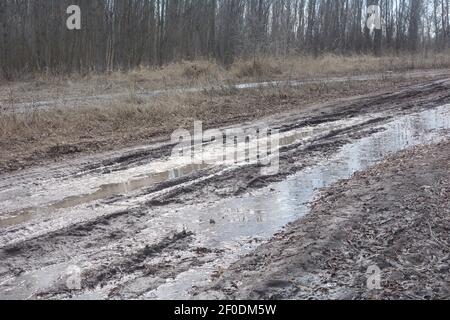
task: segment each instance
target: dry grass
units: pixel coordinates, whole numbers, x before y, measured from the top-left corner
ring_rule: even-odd
[[[266,58],[257,62],[237,61],[230,70],[225,70],[213,63],[207,61],[174,63],[161,69],[142,68],[128,73],[115,72],[108,75],[92,75],[82,78],[76,76],[52,78],[43,75],[37,79],[0,86],[0,169],[10,170],[20,168],[23,163],[27,164],[66,153],[106,150],[135,144],[148,142],[148,137],[163,136],[180,127],[191,128],[194,119],[204,121],[206,126],[215,127],[260,117],[300,107],[304,104],[357,94],[367,93],[367,83],[314,84],[299,88],[279,87],[241,91],[231,89],[228,83],[270,79],[296,79],[415,69],[450,68],[450,59],[450,55],[387,57],[356,56],[348,57],[328,55],[315,59],[308,57],[289,57],[284,59]],[[49,100],[60,97],[95,95],[121,92],[126,94],[112,102],[88,102],[59,109],[34,111],[19,113],[10,112],[19,101]],[[137,93],[141,91],[180,86],[205,85],[222,85],[217,89],[205,92],[189,93],[145,99]],[[389,88],[394,86],[389,80],[370,85],[379,88]]]
[[[71,108],[47,110],[36,110],[25,113],[5,112],[0,115],[0,134],[3,139],[8,137],[13,138],[22,137],[18,140],[26,141],[41,140],[50,137],[59,138],[76,136],[81,137],[88,137],[98,136],[136,131],[141,128],[145,129],[158,128],[169,122],[175,125],[181,114],[187,115],[183,112],[185,98],[179,97],[167,97],[160,99],[153,99],[149,101],[130,93],[130,95],[110,104],[104,103],[89,107]]]
[[[178,87],[217,85],[225,83],[236,83],[250,81],[288,79],[300,79],[344,75],[365,74],[377,72],[398,71],[417,69],[450,68],[450,53],[424,56],[425,55],[410,55],[377,57],[360,55],[347,57],[334,55],[326,55],[316,58],[305,56],[292,56],[281,58],[266,57],[254,61],[238,60],[228,71],[211,61],[180,62],[168,65],[162,68],[147,68],[143,67],[126,73],[117,71],[109,74],[91,74],[83,77],[76,75],[55,77],[46,75],[40,75],[27,81],[0,84],[0,104],[27,102],[59,98],[134,91],[139,92]]]
[[[257,72],[252,72],[252,64],[244,61],[237,62],[233,67],[233,72],[236,78],[249,78],[261,76],[289,78],[299,79],[332,76],[377,73],[382,73],[388,71],[399,71],[419,69],[431,69],[450,68],[450,52],[447,54],[439,54],[426,56],[420,55],[412,55],[390,56],[377,57],[366,55],[345,56],[333,55],[330,54],[321,56],[317,58],[301,56],[296,56],[286,57],[282,59],[272,58],[261,59],[256,67]],[[258,72],[258,70],[268,70],[265,72]]]
[[[179,87],[192,86],[199,86],[219,83],[227,80],[227,74],[221,67],[213,63],[206,61],[199,61],[195,62],[183,62],[171,64],[161,68],[148,68],[142,67],[129,72],[123,72],[117,71],[107,74],[90,74],[82,77],[82,76],[75,74],[68,76],[51,76],[44,74],[39,75],[26,81],[0,83],[0,104],[4,104],[11,96],[15,103],[36,101],[83,96],[89,96],[101,94],[113,94],[121,92],[123,93],[131,91],[141,92]]]
[[[365,94],[367,90],[367,82],[347,82],[328,84],[313,84],[301,87],[276,86],[263,89],[254,89],[242,91],[230,90],[190,93],[144,99],[132,93],[111,103],[99,102],[95,105],[73,108],[68,107],[63,109],[36,110],[25,113],[0,112],[0,148],[2,152],[0,159],[0,172],[18,169],[50,159],[75,153],[97,152],[145,143],[154,137],[167,138],[176,128],[192,129],[194,120],[202,120],[206,128],[248,121],[270,115],[301,108],[312,103],[322,102],[352,95]],[[370,83],[372,89],[391,88],[396,85],[395,80]]]
[[[193,81],[199,81],[201,85],[207,82],[216,82],[225,80],[223,77],[224,74],[226,74],[226,70],[216,64],[206,61],[198,62],[186,63],[186,65],[182,66],[182,75],[185,79]]]
[[[237,78],[241,79],[242,78],[267,78],[275,76],[282,75],[283,74],[280,63],[275,64],[267,59],[265,60],[256,61],[250,62],[246,62],[244,61],[237,64],[234,68],[236,69],[235,73]]]

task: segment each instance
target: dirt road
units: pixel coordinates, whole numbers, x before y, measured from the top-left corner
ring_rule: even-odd
[[[443,138],[450,127],[450,79],[405,87],[399,91],[346,100],[339,103],[309,107],[300,113],[281,114],[233,127],[246,128],[271,127],[280,131],[279,170],[275,175],[261,176],[261,167],[252,163],[209,165],[195,165],[170,156],[174,145],[167,142],[78,158],[48,166],[36,167],[0,176],[0,298],[135,298],[139,299],[192,297],[211,285],[212,278],[219,277],[228,266],[264,243],[284,226],[302,217],[309,212],[307,204],[314,198],[317,189],[328,186],[372,165],[391,153],[416,145],[432,143]],[[81,286],[71,286],[71,281],[79,279]],[[213,147],[210,141],[203,141],[206,149]]]
[[[295,113],[331,106],[341,103],[346,104],[357,96],[368,96],[387,94],[404,89],[407,85],[422,84],[445,77],[449,73],[444,70],[430,70],[388,74],[377,74],[348,77],[332,77],[316,80],[273,82],[239,85],[247,90],[231,89],[227,86],[214,90],[190,93],[145,97],[136,94],[130,95],[117,89],[118,97],[113,95],[108,99],[99,99],[81,95],[76,96],[64,95],[65,99],[76,99],[70,103],[61,101],[55,105],[21,110],[31,112],[20,112],[16,102],[3,108],[3,102],[0,102],[0,147],[3,151],[0,155],[0,174],[39,165],[44,165],[84,155],[122,149],[167,140],[172,132],[179,128],[190,128],[195,120],[202,121],[205,129],[256,121],[271,115],[290,112]],[[45,96],[45,90],[38,95]],[[0,93],[0,99],[7,96]]]
[[[235,90],[242,90],[260,88],[283,86],[287,86],[298,87],[312,84],[337,83],[352,81],[371,81],[391,79],[411,79],[427,77],[439,77],[448,75],[449,70],[435,69],[437,70],[421,70],[398,72],[376,73],[361,75],[324,77],[313,79],[291,80],[266,81],[258,82],[244,83],[198,87],[185,87],[173,88],[149,91],[139,90],[133,93],[136,97],[141,99],[152,98],[163,95],[171,95],[183,93],[192,93],[206,91]],[[67,93],[62,97],[47,100],[31,99],[31,101],[22,101],[23,97],[17,101],[12,103],[9,98],[0,99],[0,109],[2,109],[2,105],[6,106],[12,104],[12,107],[5,109],[7,110],[21,113],[43,109],[56,108],[73,108],[102,101],[110,101],[130,96],[130,92],[121,90],[124,92],[109,93],[90,95],[71,95]],[[27,96],[26,93],[21,96]]]
[[[438,144],[413,148],[390,157],[367,171],[358,173],[350,179],[341,181],[323,190],[321,197],[314,202],[308,216],[293,223],[271,241],[235,264],[217,280],[210,291],[201,295],[237,299],[432,299],[448,299],[450,295],[450,245],[449,236],[450,210],[450,139]],[[371,269],[379,273],[378,284],[370,281]]]

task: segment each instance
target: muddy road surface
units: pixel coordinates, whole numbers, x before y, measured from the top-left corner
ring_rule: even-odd
[[[209,289],[198,292],[203,297],[211,297],[233,299],[373,299],[429,300],[450,299],[449,221],[450,217],[450,138],[439,143],[411,148],[390,156],[371,168],[321,190],[320,195],[311,205],[309,214],[289,225],[269,242],[235,263],[214,282]]]
[[[308,203],[314,199],[318,189],[328,186],[378,162],[390,154],[413,146],[437,142],[447,137],[450,127],[450,78],[406,87],[399,91],[349,100],[345,102],[309,108],[301,113],[283,114],[219,130],[272,128],[277,135],[258,139],[271,144],[277,139],[269,167],[278,159],[275,171],[268,171],[257,161],[192,163],[191,158],[173,156],[174,143],[166,142],[79,158],[43,167],[36,167],[0,176],[0,299],[70,299],[169,299],[197,297],[232,264],[258,248],[289,223],[300,219],[309,213]],[[206,155],[214,154],[216,146],[211,139],[201,140]],[[232,154],[252,146],[251,142],[233,142]]]

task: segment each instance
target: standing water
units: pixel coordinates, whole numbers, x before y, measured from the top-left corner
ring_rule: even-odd
[[[387,124],[379,127],[382,131],[346,145],[334,156],[314,166],[299,172],[283,181],[266,188],[238,198],[226,199],[214,206],[201,209],[197,207],[186,208],[174,214],[160,216],[158,225],[178,223],[196,234],[198,246],[224,250],[225,254],[218,260],[181,274],[175,279],[146,294],[143,298],[156,299],[170,299],[189,298],[192,285],[199,286],[208,284],[211,274],[219,267],[224,268],[241,256],[255,249],[257,245],[271,237],[285,225],[298,219],[308,213],[308,204],[317,194],[318,189],[331,185],[339,180],[349,178],[357,171],[364,170],[391,154],[413,146],[435,143],[449,136],[450,122],[450,104],[445,106],[398,118]],[[212,226],[207,221],[211,218],[218,222]]]
[[[212,275],[219,270],[225,268],[242,256],[250,252],[283,228],[287,224],[296,220],[308,213],[308,204],[317,194],[317,190],[330,185],[339,180],[348,178],[357,171],[363,170],[385,158],[389,154],[417,145],[422,145],[437,142],[450,134],[450,105],[396,118],[387,124],[375,128],[377,133],[349,143],[328,159],[324,159],[316,164],[264,189],[253,190],[243,196],[224,199],[212,204],[206,203],[202,205],[173,204],[165,206],[150,208],[145,228],[117,245],[122,246],[127,244],[138,247],[143,244],[156,243],[174,231],[184,229],[193,232],[192,240],[189,244],[190,248],[184,248],[174,252],[157,254],[149,258],[148,264],[159,264],[163,261],[167,268],[187,262],[196,248],[206,252],[200,264],[189,264],[187,271],[180,273],[173,279],[155,279],[137,274],[129,274],[122,280],[130,297],[144,299],[182,299],[191,298],[193,286],[201,287],[210,283]],[[49,264],[42,268],[3,280],[0,284],[0,298],[32,298],[37,291],[50,292],[68,266],[73,265],[87,266],[96,255],[100,255],[99,261],[103,261],[100,252],[91,252],[80,248],[74,251],[75,255],[60,263]],[[110,287],[102,286],[90,291],[73,292],[75,298],[108,298]],[[53,204],[48,211],[82,203],[87,197],[72,197],[64,202]],[[122,192],[121,185],[113,184],[100,189],[87,200],[96,199],[110,193],[110,187],[115,193],[117,188]],[[166,180],[166,174],[138,180],[137,186],[126,184],[126,189],[134,189],[153,181]],[[105,248],[107,252],[115,253],[115,242],[111,241]],[[56,219],[46,214],[50,224],[55,224]],[[70,210],[64,218],[71,218],[73,214]],[[128,176],[129,172],[118,173]],[[140,202],[139,197],[132,201]],[[143,172],[146,167],[138,171]]]

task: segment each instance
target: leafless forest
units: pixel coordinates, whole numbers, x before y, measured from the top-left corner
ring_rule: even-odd
[[[394,54],[405,52],[433,52],[447,49],[450,41],[449,0],[237,0],[78,0],[82,15],[82,29],[73,31],[67,29],[65,23],[68,16],[65,9],[75,1],[63,0],[1,0],[0,5],[0,69],[3,79],[27,72],[45,72],[60,73],[119,70],[126,70],[140,65],[157,66],[184,59],[212,58],[227,66],[231,65],[236,57],[255,58],[262,55],[281,56],[296,54],[319,55],[324,53],[347,54],[359,53]],[[367,7],[376,3],[381,7],[382,30],[373,32],[365,26]]]
[[[268,300],[356,300],[411,300],[450,299],[450,0],[0,0],[0,300],[185,300]],[[194,315],[187,311],[168,310],[172,318]]]

